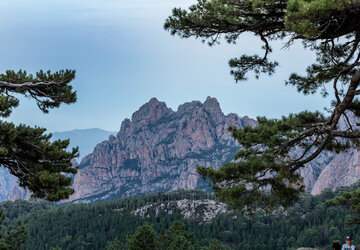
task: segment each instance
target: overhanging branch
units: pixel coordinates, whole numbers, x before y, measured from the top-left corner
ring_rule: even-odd
[[[2,87],[11,88],[28,87],[48,86],[55,85],[60,85],[66,83],[65,81],[61,81],[57,82],[53,81],[49,82],[34,82],[36,83],[30,82],[25,82],[20,84],[12,83],[4,81],[0,81],[0,88]]]

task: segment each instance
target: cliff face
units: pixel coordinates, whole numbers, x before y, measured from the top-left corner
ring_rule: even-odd
[[[25,199],[29,199],[31,195],[32,194],[28,191],[18,186],[17,182],[17,178],[10,174],[8,170],[4,168],[0,168],[0,201],[8,200]]]
[[[323,189],[327,188],[334,189],[339,186],[348,186],[355,183],[360,179],[360,154],[358,150],[353,149],[346,153],[341,153],[335,156],[331,162],[327,165],[321,173],[314,186],[311,192],[313,194],[320,194]]]
[[[127,119],[123,121],[121,128],[117,136],[110,136],[108,141],[104,141],[96,146],[93,153],[83,158],[80,164],[80,168],[74,180],[75,193],[68,201],[88,202],[110,198],[148,193],[159,190],[165,191],[182,188],[190,189],[197,188],[206,188],[207,185],[196,172],[196,166],[200,165],[218,167],[225,162],[231,160],[238,147],[227,130],[229,126],[243,127],[256,125],[255,121],[247,117],[241,119],[235,114],[224,115],[216,99],[208,97],[204,103],[197,101],[190,102],[179,106],[176,112],[167,107],[165,103],[161,102],[154,98],[144,105],[132,115],[131,120]]]
[[[348,186],[360,180],[360,151],[356,149],[351,149],[346,152],[343,152],[339,154],[334,154],[330,161],[324,163],[324,168],[323,170],[317,179],[311,191],[313,195],[319,194],[326,188],[334,189],[340,186]],[[350,128],[349,121],[353,129],[359,129],[358,123],[360,123],[359,119],[355,118],[350,112],[347,115],[349,119],[348,120],[343,116],[339,121],[338,129],[342,131],[346,131]]]

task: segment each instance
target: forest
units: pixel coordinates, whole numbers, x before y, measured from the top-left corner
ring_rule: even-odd
[[[200,247],[210,246],[212,241],[215,240],[231,249],[248,249],[252,246],[256,249],[295,249],[299,247],[323,247],[330,250],[333,241],[342,241],[345,235],[353,235],[355,245],[359,242],[357,238],[360,234],[360,226],[347,224],[352,217],[350,208],[343,207],[336,207],[328,206],[325,201],[333,198],[343,191],[351,191],[358,187],[360,182],[350,187],[343,187],[335,191],[325,190],[321,195],[315,196],[305,194],[287,210],[279,209],[275,212],[265,215],[260,211],[251,216],[230,210],[216,217],[209,223],[199,223],[193,219],[184,219],[178,210],[170,214],[160,210],[156,217],[155,212],[143,218],[129,213],[132,211],[147,204],[170,202],[186,199],[196,200],[215,199],[210,194],[197,190],[180,190],[167,193],[158,192],[142,196],[125,198],[89,204],[68,204],[59,206],[45,201],[26,201],[22,200],[1,202],[0,206],[6,214],[5,226],[13,224],[19,217],[23,223],[28,234],[27,239],[21,249],[105,249],[115,241],[124,246],[129,238],[135,233],[136,229],[146,224],[151,226],[157,235],[167,231],[176,220],[185,225],[185,230],[194,235],[196,245]]]

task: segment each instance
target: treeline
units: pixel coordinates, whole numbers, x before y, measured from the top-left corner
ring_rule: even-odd
[[[328,207],[324,202],[334,197],[339,193],[326,190],[319,196],[304,195],[299,201],[286,211],[278,211],[270,215],[255,214],[252,218],[233,212],[219,215],[210,223],[202,224],[192,219],[184,219],[178,210],[170,214],[160,211],[156,217],[154,212],[144,218],[130,214],[130,212],[149,203],[155,203],[170,202],[183,199],[203,199],[212,198],[209,194],[199,191],[192,190],[186,191],[182,190],[165,194],[160,192],[147,195],[91,204],[69,204],[61,206],[56,206],[45,202],[27,201],[4,202],[0,204],[7,217],[7,224],[11,224],[16,218],[21,218],[28,233],[28,239],[21,249],[49,249],[54,246],[63,249],[106,249],[107,245],[115,240],[124,245],[126,241],[126,237],[132,235],[138,227],[143,226],[145,222],[152,226],[157,234],[171,227],[172,223],[177,220],[184,224],[187,230],[193,233],[199,246],[209,246],[213,238],[233,249],[272,249],[277,250],[301,247],[325,247],[329,250],[332,241],[343,240],[344,236],[349,234],[353,236],[355,245],[360,243],[360,226],[348,226],[346,222],[351,216],[348,208]]]

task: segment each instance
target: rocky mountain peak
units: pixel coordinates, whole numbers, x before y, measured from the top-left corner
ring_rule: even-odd
[[[222,111],[220,107],[220,105],[216,98],[212,98],[208,96],[206,100],[203,105],[204,110],[209,116],[212,121],[212,122],[217,123],[222,122],[225,118],[225,116]]]
[[[190,102],[187,102],[178,106],[177,113],[181,116],[185,114],[193,113],[195,111],[199,109],[202,109],[203,104],[199,101],[194,101]]]
[[[131,121],[135,123],[139,122],[139,123],[143,124],[148,123],[153,123],[165,116],[169,115],[170,114],[174,112],[163,102],[158,101],[156,98],[152,98],[150,101],[145,104],[141,106],[139,110],[133,113]]]
[[[209,96],[208,96],[203,105],[204,109],[209,112],[223,113],[220,107],[220,105],[217,99],[216,98],[212,98]]]
[[[179,117],[188,116],[205,117],[210,118],[209,122],[211,122],[215,124],[223,123],[225,120],[225,116],[222,111],[220,107],[220,105],[216,98],[212,98],[208,96],[204,103],[197,101],[188,102],[183,104],[178,107],[177,114]]]

